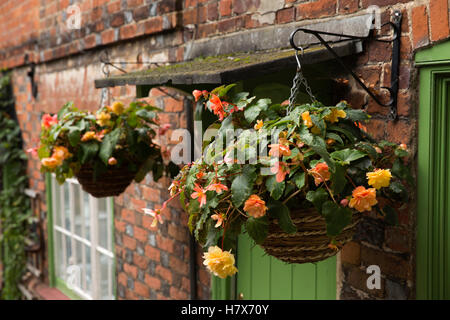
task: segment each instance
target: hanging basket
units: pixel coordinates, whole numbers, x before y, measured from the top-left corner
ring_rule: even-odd
[[[268,237],[261,246],[266,253],[278,259],[288,263],[307,263],[320,261],[335,255],[338,251],[329,248],[330,240],[326,233],[326,224],[325,219],[313,208],[298,210],[291,212],[291,218],[297,229],[296,234],[289,234],[282,231],[275,220],[270,221]],[[351,241],[361,217],[361,213],[353,213],[351,224],[344,228],[341,234],[336,237],[336,241],[342,246],[348,242]]]
[[[136,172],[129,171],[126,166],[120,167],[111,167],[104,173],[98,176],[95,180],[93,168],[90,166],[85,165],[75,174],[83,190],[97,198],[117,196],[124,192],[133,180],[136,175]]]

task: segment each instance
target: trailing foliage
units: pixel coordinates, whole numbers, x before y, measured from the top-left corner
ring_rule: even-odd
[[[331,108],[318,102],[293,106],[289,112],[286,104],[272,104],[270,99],[257,99],[246,92],[234,92],[234,85],[218,87],[211,92],[195,90],[193,95],[218,117],[218,121],[211,125],[210,129],[218,129],[217,134],[203,143],[204,151],[202,158],[183,168],[170,189],[172,196],[178,195],[190,216],[189,227],[199,242],[206,248],[219,246],[224,250],[235,249],[235,241],[238,234],[245,231],[258,244],[264,243],[269,231],[269,220],[276,219],[281,229],[287,233],[296,233],[296,226],[291,222],[290,211],[296,209],[314,207],[325,219],[331,247],[336,248],[341,245],[334,240],[352,220],[354,212],[369,212],[374,209],[391,223],[396,223],[396,208],[408,201],[407,183],[413,184],[407,164],[408,152],[405,146],[383,141],[378,143],[367,133],[363,123],[369,121],[370,116],[361,110],[352,109],[344,100]],[[216,275],[221,267],[208,257],[208,266]],[[217,254],[217,249],[212,249],[206,255]],[[229,275],[237,271],[231,268]]]
[[[25,269],[26,262],[25,249],[25,238],[27,234],[27,221],[31,214],[29,199],[24,192],[28,182],[26,174],[26,155],[22,149],[22,144],[20,128],[17,122],[11,119],[10,115],[5,112],[7,108],[12,108],[10,94],[10,83],[9,76],[7,75],[0,78],[0,164],[3,174],[3,189],[0,193],[0,223],[1,227],[0,240],[0,256],[3,266],[3,287],[0,295],[1,299],[21,299],[21,294],[18,285]]]

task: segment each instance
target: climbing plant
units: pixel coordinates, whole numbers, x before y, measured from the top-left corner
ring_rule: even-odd
[[[8,73],[0,73],[0,169],[2,172],[3,187],[0,192],[0,259],[3,265],[3,284],[0,294],[0,298],[5,300],[20,299],[21,295],[18,285],[25,270],[26,261],[25,250],[25,239],[27,232],[27,221],[31,215],[29,198],[24,194],[28,179],[26,173],[26,161],[27,157],[22,148],[22,142],[19,124],[12,117],[14,104],[12,98],[10,76]]]

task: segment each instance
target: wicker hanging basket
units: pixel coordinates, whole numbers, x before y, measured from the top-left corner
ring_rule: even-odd
[[[330,240],[326,233],[326,223],[324,218],[313,208],[309,209],[304,209],[291,212],[291,218],[297,229],[296,234],[287,234],[281,230],[276,221],[272,220],[269,226],[269,235],[261,246],[266,253],[288,263],[307,263],[320,261],[335,255],[338,252],[328,247]],[[351,224],[344,228],[341,234],[336,237],[336,241],[343,245],[351,241],[361,217],[361,213],[353,213]]]
[[[83,190],[97,198],[117,196],[124,192],[133,180],[136,174],[136,172],[129,171],[127,167],[111,167],[104,173],[94,179],[94,172],[92,167],[84,165],[79,171],[75,176],[76,176]]]

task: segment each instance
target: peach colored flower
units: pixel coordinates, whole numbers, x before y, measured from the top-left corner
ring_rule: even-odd
[[[257,120],[256,124],[254,125],[254,129],[256,130],[260,130],[263,126],[264,125],[263,120]]]
[[[273,167],[270,168],[270,171],[274,174],[276,174],[276,181],[279,183],[283,181],[284,181],[286,174],[288,174],[290,171],[287,165],[283,162],[276,162]]]
[[[245,211],[251,216],[255,218],[259,218],[265,215],[268,208],[266,207],[265,202],[265,201],[261,199],[258,195],[254,194],[253,193],[246,201],[244,205],[244,211]]]
[[[350,201],[346,198],[345,198],[341,200],[340,203],[343,207],[347,207],[347,206],[349,202]]]
[[[113,157],[110,157],[108,160],[108,164],[112,166],[117,164],[117,159]]]
[[[290,156],[291,154],[291,152],[290,147],[282,144],[271,144],[267,146],[272,149],[269,151],[269,155],[272,156],[278,157],[281,156]]]
[[[52,116],[48,114],[45,114],[42,118],[42,126],[48,129],[53,125],[57,123],[58,122],[57,115]]]
[[[206,189],[208,191],[214,191],[219,194],[220,194],[224,191],[228,191],[228,187],[226,185],[219,183],[209,185]]]
[[[221,226],[223,224],[224,220],[224,216],[221,214],[213,214],[211,217],[212,219],[217,221],[216,225],[215,223],[215,228],[217,228]]]
[[[41,164],[46,167],[52,169],[53,169],[61,165],[63,160],[51,157],[47,157],[49,158],[44,158],[41,160]]]
[[[225,112],[223,104],[219,97],[216,95],[212,94],[210,99],[209,101],[211,104],[211,110],[212,110],[214,114],[219,116],[219,120],[222,121],[225,116]]]
[[[194,191],[197,191],[191,194],[191,198],[194,199],[198,199],[200,206],[201,207],[206,204],[206,199],[207,199],[206,195],[206,191],[197,184],[195,184]]]
[[[63,160],[68,158],[72,156],[72,155],[65,146],[56,146],[53,151],[52,158],[58,159],[62,161]]]
[[[161,211],[160,209],[154,210],[146,208],[143,208],[144,214],[152,216],[154,218],[152,222],[151,227],[153,227],[157,226],[158,223],[163,224],[163,220],[161,216]]]
[[[381,154],[382,152],[381,147],[380,149],[377,145],[375,148],[375,149],[378,154]]]
[[[194,97],[196,102],[198,101],[203,94],[202,91],[198,90],[194,90],[192,94],[193,94]]]
[[[203,257],[204,261],[203,263],[211,273],[223,279],[227,277],[227,276],[231,276],[235,274],[238,270],[235,266],[235,259],[233,254],[231,254],[231,250],[229,251],[222,251],[222,249],[217,246],[209,247],[208,252],[204,253]]]
[[[329,181],[330,177],[331,177],[331,173],[327,164],[323,162],[317,163],[314,168],[309,170],[309,173],[314,177],[316,186],[325,181]]]
[[[353,190],[351,199],[349,205],[350,208],[354,208],[360,212],[367,211],[371,211],[372,207],[378,203],[376,199],[376,188],[371,188],[367,189],[363,186],[359,186]]]
[[[372,186],[377,190],[381,188],[382,187],[388,187],[390,183],[390,180],[392,176],[390,170],[388,169],[376,169],[375,171],[366,173],[366,175],[368,179],[368,184]]]
[[[402,144],[401,143],[399,147],[404,150],[406,151],[407,149],[407,145],[403,143]]]

